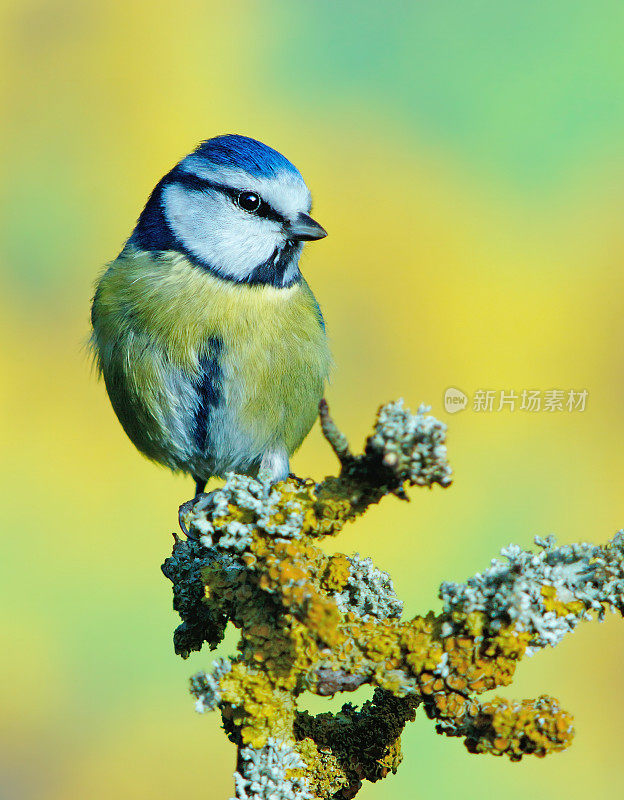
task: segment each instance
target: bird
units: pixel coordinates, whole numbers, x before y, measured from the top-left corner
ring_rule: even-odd
[[[258,478],[273,485],[290,476],[290,459],[314,424],[332,363],[322,310],[298,266],[304,243],[325,238],[327,231],[311,217],[311,194],[299,170],[281,153],[255,139],[237,134],[226,134],[207,139],[163,176],[153,189],[124,248],[97,279],[91,310],[93,355],[117,418],[133,444],[148,458],[195,480],[195,497],[203,493],[209,479],[233,472]]]

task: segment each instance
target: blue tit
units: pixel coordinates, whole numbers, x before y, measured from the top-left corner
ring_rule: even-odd
[[[134,445],[150,459],[193,476],[199,494],[210,477],[233,471],[277,482],[289,476],[289,460],[314,424],[330,368],[331,359],[321,310],[298,265],[304,242],[325,238],[326,232],[311,216],[311,194],[297,168],[279,152],[249,137],[223,134],[204,142],[158,182],[124,248],[98,280],[92,306],[92,347],[116,416]]]

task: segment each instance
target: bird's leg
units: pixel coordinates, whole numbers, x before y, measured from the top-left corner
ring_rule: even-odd
[[[195,497],[204,492],[207,482],[207,480],[194,476],[196,490],[195,493]]]
[[[288,452],[283,448],[277,448],[277,449],[265,451],[262,457],[258,471],[258,480],[263,483],[267,483],[273,485],[288,478],[290,470]]]

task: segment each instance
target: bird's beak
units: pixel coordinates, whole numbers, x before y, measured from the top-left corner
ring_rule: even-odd
[[[290,221],[287,225],[288,237],[300,241],[309,241],[321,239],[327,236],[325,229],[307,214],[301,213],[295,219]]]

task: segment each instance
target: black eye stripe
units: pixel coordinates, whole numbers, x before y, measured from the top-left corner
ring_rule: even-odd
[[[274,209],[274,208],[264,201],[263,201],[260,209],[256,212],[256,216],[258,216],[283,224],[287,222],[286,218]]]
[[[166,183],[177,184],[196,191],[202,191],[206,189],[210,189],[221,193],[228,196],[232,201],[238,205],[237,201],[240,194],[243,193],[258,194],[252,190],[235,188],[205,179],[199,177],[190,173],[174,170],[170,175]],[[258,195],[261,201],[260,207],[254,212],[255,216],[266,218],[283,224],[287,222],[286,218],[272,207]]]

